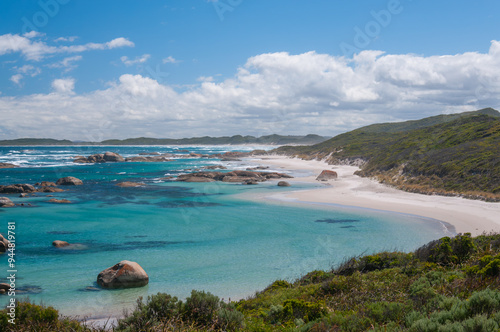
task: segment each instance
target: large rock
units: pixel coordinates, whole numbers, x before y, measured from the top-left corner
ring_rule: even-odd
[[[290,185],[290,183],[286,181],[280,181],[276,184],[279,186],[285,187],[289,187]]]
[[[98,285],[104,288],[114,289],[119,288],[128,288],[141,287],[147,285],[149,281],[149,277],[144,270],[138,263],[124,260],[119,263],[111,267],[104,270],[98,275],[97,280]]]
[[[79,179],[74,177],[68,176],[70,177],[66,177],[58,179],[56,183],[58,185],[81,185],[83,184],[82,180]]]
[[[3,208],[12,207],[16,205],[9,199],[10,198],[5,197],[0,197],[0,207],[5,207]]]
[[[4,236],[0,234],[0,253],[3,253],[7,251],[9,243],[11,243],[8,240],[3,237]]]
[[[0,193],[4,193],[8,194],[15,193],[30,193],[36,191],[35,187],[31,185],[27,184],[14,184],[10,185],[0,186]]]
[[[335,171],[327,170],[323,170],[320,175],[316,178],[316,180],[321,181],[327,181],[333,179],[337,179],[338,176],[336,172]]]
[[[9,292],[10,290],[10,285],[6,283],[0,283],[0,294],[5,294]]]
[[[122,162],[126,160],[120,155],[116,153],[110,152],[105,152],[103,159],[107,162]]]

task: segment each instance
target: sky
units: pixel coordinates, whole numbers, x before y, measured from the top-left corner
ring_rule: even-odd
[[[373,123],[401,121],[491,107],[500,109],[500,2],[496,0],[463,1],[397,0],[365,0],[349,1],[327,0],[99,0],[3,0],[0,4],[0,140],[27,137],[98,141],[105,139],[139,137],[174,138],[202,136],[261,135],[273,134],[292,135],[318,134],[332,136]]]

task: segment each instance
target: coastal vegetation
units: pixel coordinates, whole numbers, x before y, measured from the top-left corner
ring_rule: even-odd
[[[107,146],[114,145],[234,145],[251,144],[274,145],[297,144],[307,145],[312,144],[316,144],[330,138],[311,134],[305,136],[295,135],[290,135],[286,136],[273,134],[259,137],[236,135],[232,136],[214,137],[209,136],[188,138],[174,139],[149,138],[145,137],[122,139],[111,139],[98,142],[93,142],[62,140],[30,138],[25,138],[10,140],[0,140],[0,146],[26,146],[49,145],[69,146],[74,145],[103,145]]]
[[[215,295],[201,291],[194,291],[184,302],[163,292],[138,301],[134,310],[118,321],[114,331],[369,331],[497,331],[500,325],[500,234],[484,234],[473,238],[467,233],[432,241],[411,253],[395,252],[383,252],[346,259],[343,263],[328,271],[312,271],[296,281],[277,280],[262,291],[249,298],[236,302],[226,303]],[[16,325],[14,330],[8,322],[9,317],[6,310],[0,312],[0,331],[103,331],[103,327],[93,328],[66,317],[59,318],[55,309],[26,302],[19,302],[16,311]]]
[[[276,149],[272,152],[308,159],[324,160],[331,164],[353,164],[361,167],[357,175],[375,178],[382,182],[407,191],[429,194],[458,195],[469,198],[477,198],[492,201],[500,201],[500,113],[492,109],[485,109],[474,112],[437,116],[415,121],[372,125],[339,135],[327,141],[311,146],[285,146]]]

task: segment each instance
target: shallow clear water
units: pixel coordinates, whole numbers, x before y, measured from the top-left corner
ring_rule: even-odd
[[[141,152],[173,152],[176,147],[0,147],[0,162],[15,162],[24,168],[0,169],[0,184],[31,183],[56,180],[61,177],[71,175],[83,180],[85,185],[73,187],[62,193],[53,193],[54,197],[70,199],[73,204],[52,204],[43,192],[28,198],[9,197],[17,203],[29,203],[33,206],[0,209],[0,232],[6,234],[8,221],[16,223],[16,245],[17,287],[29,290],[29,299],[51,305],[68,315],[105,316],[120,313],[123,308],[131,308],[137,297],[164,292],[184,298],[194,289],[209,291],[226,299],[242,298],[262,289],[278,278],[292,280],[314,269],[327,269],[352,256],[382,250],[410,251],[427,242],[445,235],[447,231],[440,222],[419,217],[371,210],[340,207],[312,206],[303,207],[281,202],[262,203],[235,198],[235,194],[258,192],[276,193],[312,187],[305,184],[289,188],[277,187],[275,181],[252,186],[221,183],[180,183],[161,179],[211,164],[225,164],[230,167],[244,169],[245,165],[240,162],[223,163],[216,159],[182,159],[161,163],[112,163],[89,165],[72,164],[72,156],[114,151],[125,156],[136,155]],[[98,273],[124,259],[138,262],[150,276],[149,286],[135,289],[90,291],[85,288],[94,286]],[[192,152],[209,154],[233,150],[251,150],[256,147],[180,147]],[[56,249],[50,245],[55,239],[81,244],[81,250]],[[119,188],[116,181],[143,181],[147,186],[136,188]],[[7,276],[7,258],[5,254],[0,256],[0,278]],[[6,304],[9,297],[0,295],[0,304]]]

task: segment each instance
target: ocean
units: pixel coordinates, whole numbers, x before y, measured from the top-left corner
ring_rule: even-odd
[[[417,216],[340,206],[301,205],[279,201],[257,201],[243,198],[245,194],[262,193],[277,194],[291,190],[310,189],[322,184],[296,184],[292,187],[278,187],[275,180],[251,186],[234,183],[188,183],[172,181],[177,175],[192,172],[209,165],[223,165],[230,169],[246,169],[251,161],[222,161],[215,159],[189,157],[189,152],[208,154],[271,148],[262,146],[64,146],[0,147],[0,162],[14,163],[22,167],[11,169],[0,169],[0,185],[54,181],[67,175],[83,179],[84,185],[67,187],[60,193],[37,193],[24,198],[3,194],[21,206],[0,209],[0,233],[6,235],[9,223],[15,225],[16,248],[15,257],[17,299],[29,298],[33,302],[54,306],[64,315],[99,318],[118,315],[126,309],[132,309],[138,297],[146,297],[162,291],[185,299],[193,289],[208,291],[226,300],[246,298],[279,279],[292,281],[308,272],[318,269],[330,269],[350,257],[385,250],[411,251],[430,241],[450,234],[442,222]],[[149,275],[150,281],[146,287],[122,290],[101,290],[96,284],[97,274],[122,260],[130,260],[139,263]],[[125,157],[154,152],[180,154],[173,161],[152,163],[128,162],[93,164],[76,164],[72,162],[74,156],[107,152],[113,151]],[[0,282],[6,282],[9,268],[7,254],[0,254]],[[53,248],[53,240],[61,240],[80,245],[73,250]],[[123,188],[115,185],[122,181],[144,182],[145,187]],[[69,199],[71,204],[49,203],[50,198]],[[9,296],[0,294],[0,306],[8,304]]]

